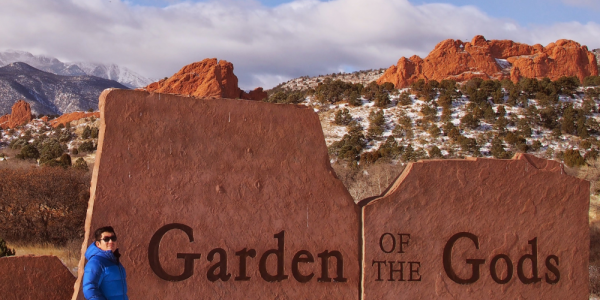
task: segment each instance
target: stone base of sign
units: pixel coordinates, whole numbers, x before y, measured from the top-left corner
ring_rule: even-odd
[[[381,197],[358,203],[363,206],[364,274],[364,299],[588,299],[588,267],[589,245],[588,213],[589,205],[589,182],[566,175],[558,162],[540,159],[529,155],[517,155],[513,160],[479,159],[455,160],[432,160],[409,164],[387,193]]]
[[[102,94],[100,100],[101,120],[99,142],[93,174],[84,248],[92,242],[91,236],[97,227],[112,225],[116,231],[123,264],[126,268],[130,299],[359,299],[359,222],[360,210],[331,168],[319,119],[312,109],[304,106],[271,104],[262,102],[226,99],[209,100],[139,91],[109,90]],[[83,257],[79,266],[82,274],[85,261]]]
[[[76,279],[57,257],[53,256],[13,256],[0,258],[0,271],[2,275],[0,281],[0,298],[7,300],[46,299],[69,299],[73,292],[73,287]]]

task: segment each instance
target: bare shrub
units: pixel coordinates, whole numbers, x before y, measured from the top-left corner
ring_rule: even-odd
[[[42,168],[18,169],[0,169],[0,223],[0,235],[13,243],[50,243],[56,245],[63,245],[69,240],[83,236],[84,230],[84,223],[89,195],[90,180],[89,173],[74,169],[44,167]]]

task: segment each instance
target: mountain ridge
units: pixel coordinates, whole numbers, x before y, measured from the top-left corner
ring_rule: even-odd
[[[105,88],[117,88],[128,89],[127,87],[115,81],[88,75],[72,76],[63,76],[40,70],[22,62],[15,62],[0,68],[0,115],[10,113],[12,105],[19,100],[26,100],[31,106],[32,114],[62,114],[77,111],[92,109],[96,110],[98,106],[98,97]]]
[[[87,62],[63,62],[53,57],[42,55],[34,55],[26,51],[12,50],[0,52],[0,66],[4,66],[16,62],[23,62],[37,69],[58,75],[71,76],[77,76],[88,75],[116,81],[130,88],[136,88],[146,86],[154,81],[141,75],[127,68],[119,66],[115,64],[107,64]]]

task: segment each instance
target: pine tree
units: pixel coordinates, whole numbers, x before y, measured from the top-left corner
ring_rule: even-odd
[[[460,123],[461,127],[466,128],[472,129],[476,129],[479,125],[480,123],[479,119],[475,117],[472,113],[467,113],[460,119]]]
[[[504,93],[501,91],[503,90],[498,89],[492,94],[493,102],[496,104],[500,104],[504,103]]]
[[[75,162],[75,164],[73,164],[73,168],[78,169],[85,171],[87,171],[89,170],[87,164],[84,159],[80,157]]]
[[[493,108],[489,105],[487,105],[484,111],[484,119],[489,123],[494,123],[496,119],[496,115],[493,110]]]
[[[568,167],[583,166],[585,163],[585,159],[583,158],[578,150],[570,149],[569,149],[564,152],[564,162]]]
[[[585,139],[589,137],[589,136],[586,124],[586,118],[584,115],[580,115],[577,120],[576,127],[577,125],[577,134],[580,138]]]
[[[348,109],[344,108],[339,110],[335,113],[334,122],[337,125],[342,125],[344,126],[349,124],[352,120],[352,116],[349,111]]]
[[[492,141],[491,154],[492,154],[494,158],[501,159],[510,159],[512,156],[512,152],[510,152],[505,150],[501,140],[496,137]]]
[[[405,91],[401,93],[399,97],[398,104],[402,105],[403,106],[411,105],[412,103],[412,99],[411,101],[410,94],[406,91]]]
[[[570,104],[566,105],[563,111],[563,116],[561,120],[561,129],[563,133],[569,134],[573,134],[576,132],[575,121],[575,111],[573,108],[572,104],[568,103]]]
[[[441,131],[437,125],[433,124],[429,127],[428,132],[432,138],[436,138],[440,136],[441,132]]]
[[[526,137],[531,137],[532,133],[532,130],[529,124],[531,122],[526,118],[520,118],[522,119],[518,119],[517,126],[517,128],[520,134]]]
[[[429,149],[428,154],[430,158],[442,158],[443,156],[443,155],[440,149],[435,145]]]
[[[416,161],[416,155],[414,150],[411,144],[408,144],[404,151],[402,155],[402,161],[405,162]]]
[[[86,126],[83,131],[81,137],[83,139],[89,139],[91,136],[91,128],[88,126]]]
[[[391,102],[389,96],[389,94],[385,92],[380,92],[375,95],[375,106],[382,108],[384,108],[388,106]]]
[[[369,127],[367,131],[367,135],[371,138],[379,137],[383,133],[384,129],[385,120],[383,110],[379,110],[377,111],[371,111],[370,115],[369,116]]]

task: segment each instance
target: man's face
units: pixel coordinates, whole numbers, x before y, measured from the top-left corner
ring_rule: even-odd
[[[116,237],[114,233],[110,232],[103,232],[102,234],[99,242],[96,242],[96,246],[102,250],[104,251],[111,250],[113,253],[117,248],[117,244],[116,240],[112,240],[117,238]]]

